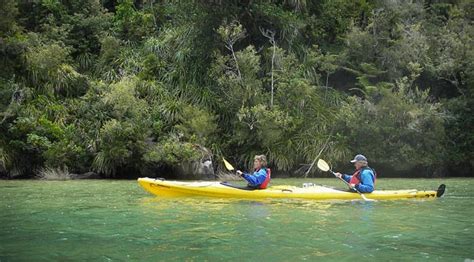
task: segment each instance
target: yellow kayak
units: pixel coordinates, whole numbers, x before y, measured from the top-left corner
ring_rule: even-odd
[[[272,186],[266,189],[260,190],[255,190],[237,187],[224,183],[212,181],[184,182],[176,181],[167,181],[162,179],[146,178],[139,178],[138,183],[147,191],[158,196],[200,196],[222,198],[246,198],[251,199],[274,198],[289,198],[302,199],[325,200],[352,200],[363,199],[358,193],[344,191],[322,186],[299,187],[291,186]],[[368,199],[381,200],[397,199],[418,198],[434,198],[442,196],[444,192],[445,186],[441,185],[437,191],[401,190],[376,190],[369,194],[364,194]]]

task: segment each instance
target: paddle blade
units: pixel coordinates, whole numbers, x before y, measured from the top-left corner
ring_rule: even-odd
[[[321,159],[319,159],[317,163],[318,168],[323,171],[325,172],[330,170],[330,168],[327,162]]]
[[[225,166],[227,170],[232,171],[234,170],[234,168],[229,162],[224,159],[226,158],[223,158],[223,161]]]

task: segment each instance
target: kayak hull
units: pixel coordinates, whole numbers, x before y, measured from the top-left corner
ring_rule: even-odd
[[[247,190],[231,187],[224,185],[219,182],[206,182],[208,181],[192,182],[169,181],[150,178],[139,178],[138,183],[147,191],[156,196],[174,197],[185,196],[199,196],[219,198],[244,198],[248,199],[285,198],[323,200],[357,200],[363,198],[357,193],[349,192],[321,186],[315,186],[302,188],[293,186],[272,186],[263,190]],[[421,191],[413,189],[414,190],[376,190],[369,194],[364,194],[368,199],[383,200],[417,198],[435,198],[441,195],[436,191]]]

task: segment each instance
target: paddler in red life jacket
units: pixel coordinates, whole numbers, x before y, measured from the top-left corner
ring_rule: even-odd
[[[376,176],[376,172],[368,166],[368,162],[366,156],[359,154],[354,157],[354,159],[350,161],[355,165],[356,170],[353,175],[348,175],[339,173],[335,173],[336,176],[343,179],[349,183],[351,188],[356,188],[359,192],[364,193],[370,193],[374,191]]]
[[[267,188],[271,178],[271,170],[265,166],[268,164],[265,155],[256,155],[254,158],[254,170],[252,174],[248,173],[243,173],[242,171],[238,170],[237,169],[237,174],[241,176],[248,182],[248,186],[252,188],[259,189],[263,189]]]

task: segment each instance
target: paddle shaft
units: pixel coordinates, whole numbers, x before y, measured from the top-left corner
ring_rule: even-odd
[[[335,172],[334,172],[330,169],[329,171],[335,176],[339,178],[342,181],[348,186],[359,194],[360,194],[360,195],[365,201],[369,201],[368,200],[365,196],[364,194],[363,194],[358,190],[354,187],[351,187],[349,183],[341,177],[338,177]]]

